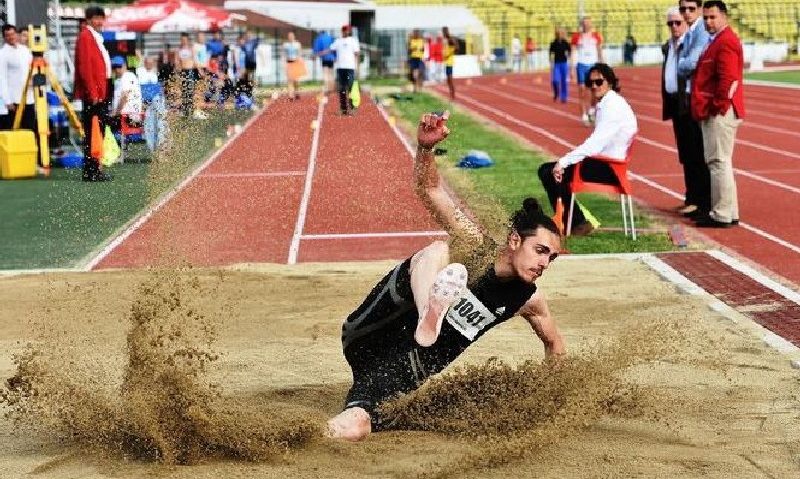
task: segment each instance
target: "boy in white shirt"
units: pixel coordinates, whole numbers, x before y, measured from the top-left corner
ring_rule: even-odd
[[[111,116],[115,125],[119,125],[122,117],[125,116],[130,123],[140,123],[142,120],[142,98],[140,85],[139,81],[134,73],[127,70],[126,64],[124,58],[116,55],[111,61],[114,80],[114,87]]]
[[[358,69],[360,47],[357,39],[352,36],[352,31],[349,25],[342,26],[342,36],[334,41],[329,50],[318,53],[322,55],[331,51],[336,52],[336,71],[339,90],[340,107],[342,115],[352,115],[353,111],[351,103],[349,99],[349,93],[355,80]]]

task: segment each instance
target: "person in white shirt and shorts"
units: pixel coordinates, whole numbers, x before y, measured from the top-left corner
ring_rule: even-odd
[[[594,119],[591,110],[591,97],[587,97],[587,89],[586,82],[589,69],[599,62],[604,62],[602,50],[603,39],[601,34],[593,29],[590,17],[584,17],[581,21],[581,31],[574,33],[571,39],[572,53],[572,62],[576,67],[576,76],[578,88],[578,96],[581,112],[581,120],[588,127]]]

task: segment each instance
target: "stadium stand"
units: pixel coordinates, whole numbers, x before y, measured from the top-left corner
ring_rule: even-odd
[[[576,30],[580,15],[579,9],[582,2],[585,15],[592,17],[596,29],[602,33],[608,44],[621,44],[630,33],[639,44],[660,43],[666,40],[668,33],[664,21],[664,15],[667,8],[677,3],[673,0],[645,0],[610,2],[603,0],[563,0],[559,2],[540,0],[376,0],[377,4],[408,5],[454,4],[465,5],[473,11],[490,30],[490,42],[493,47],[507,47],[516,33],[523,39],[529,35],[541,46],[548,44],[552,37],[555,26],[563,26],[569,31]],[[741,0],[728,2],[732,23],[745,41],[779,41],[796,45],[798,41],[798,23],[800,19],[800,0]]]

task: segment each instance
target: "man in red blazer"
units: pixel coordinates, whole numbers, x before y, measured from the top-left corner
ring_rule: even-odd
[[[703,135],[704,155],[709,168],[711,183],[711,209],[708,216],[697,218],[697,225],[701,227],[725,228],[738,224],[739,218],[737,192],[732,163],[733,151],[737,129],[745,117],[743,90],[743,53],[741,41],[728,24],[726,4],[720,0],[708,0],[703,5],[703,18],[710,37],[708,46],[699,59],[692,80],[691,105],[693,117],[700,123]]]
[[[105,18],[105,13],[102,7],[92,6],[85,9],[86,25],[79,33],[76,41],[75,64],[74,97],[81,100],[83,104],[82,119],[85,133],[84,144],[84,150],[83,181],[109,181],[112,177],[100,170],[100,158],[92,157],[91,146],[93,137],[92,118],[98,118],[100,125],[100,131],[104,133],[108,115],[111,71],[109,54],[104,45],[101,33]]]

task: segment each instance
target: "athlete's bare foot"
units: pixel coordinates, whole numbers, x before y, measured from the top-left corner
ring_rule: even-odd
[[[448,309],[461,295],[467,284],[467,271],[464,265],[457,263],[451,263],[439,272],[431,288],[426,308],[420,312],[420,317],[414,337],[419,346],[428,347],[434,344],[437,339],[441,329],[443,319]]]

